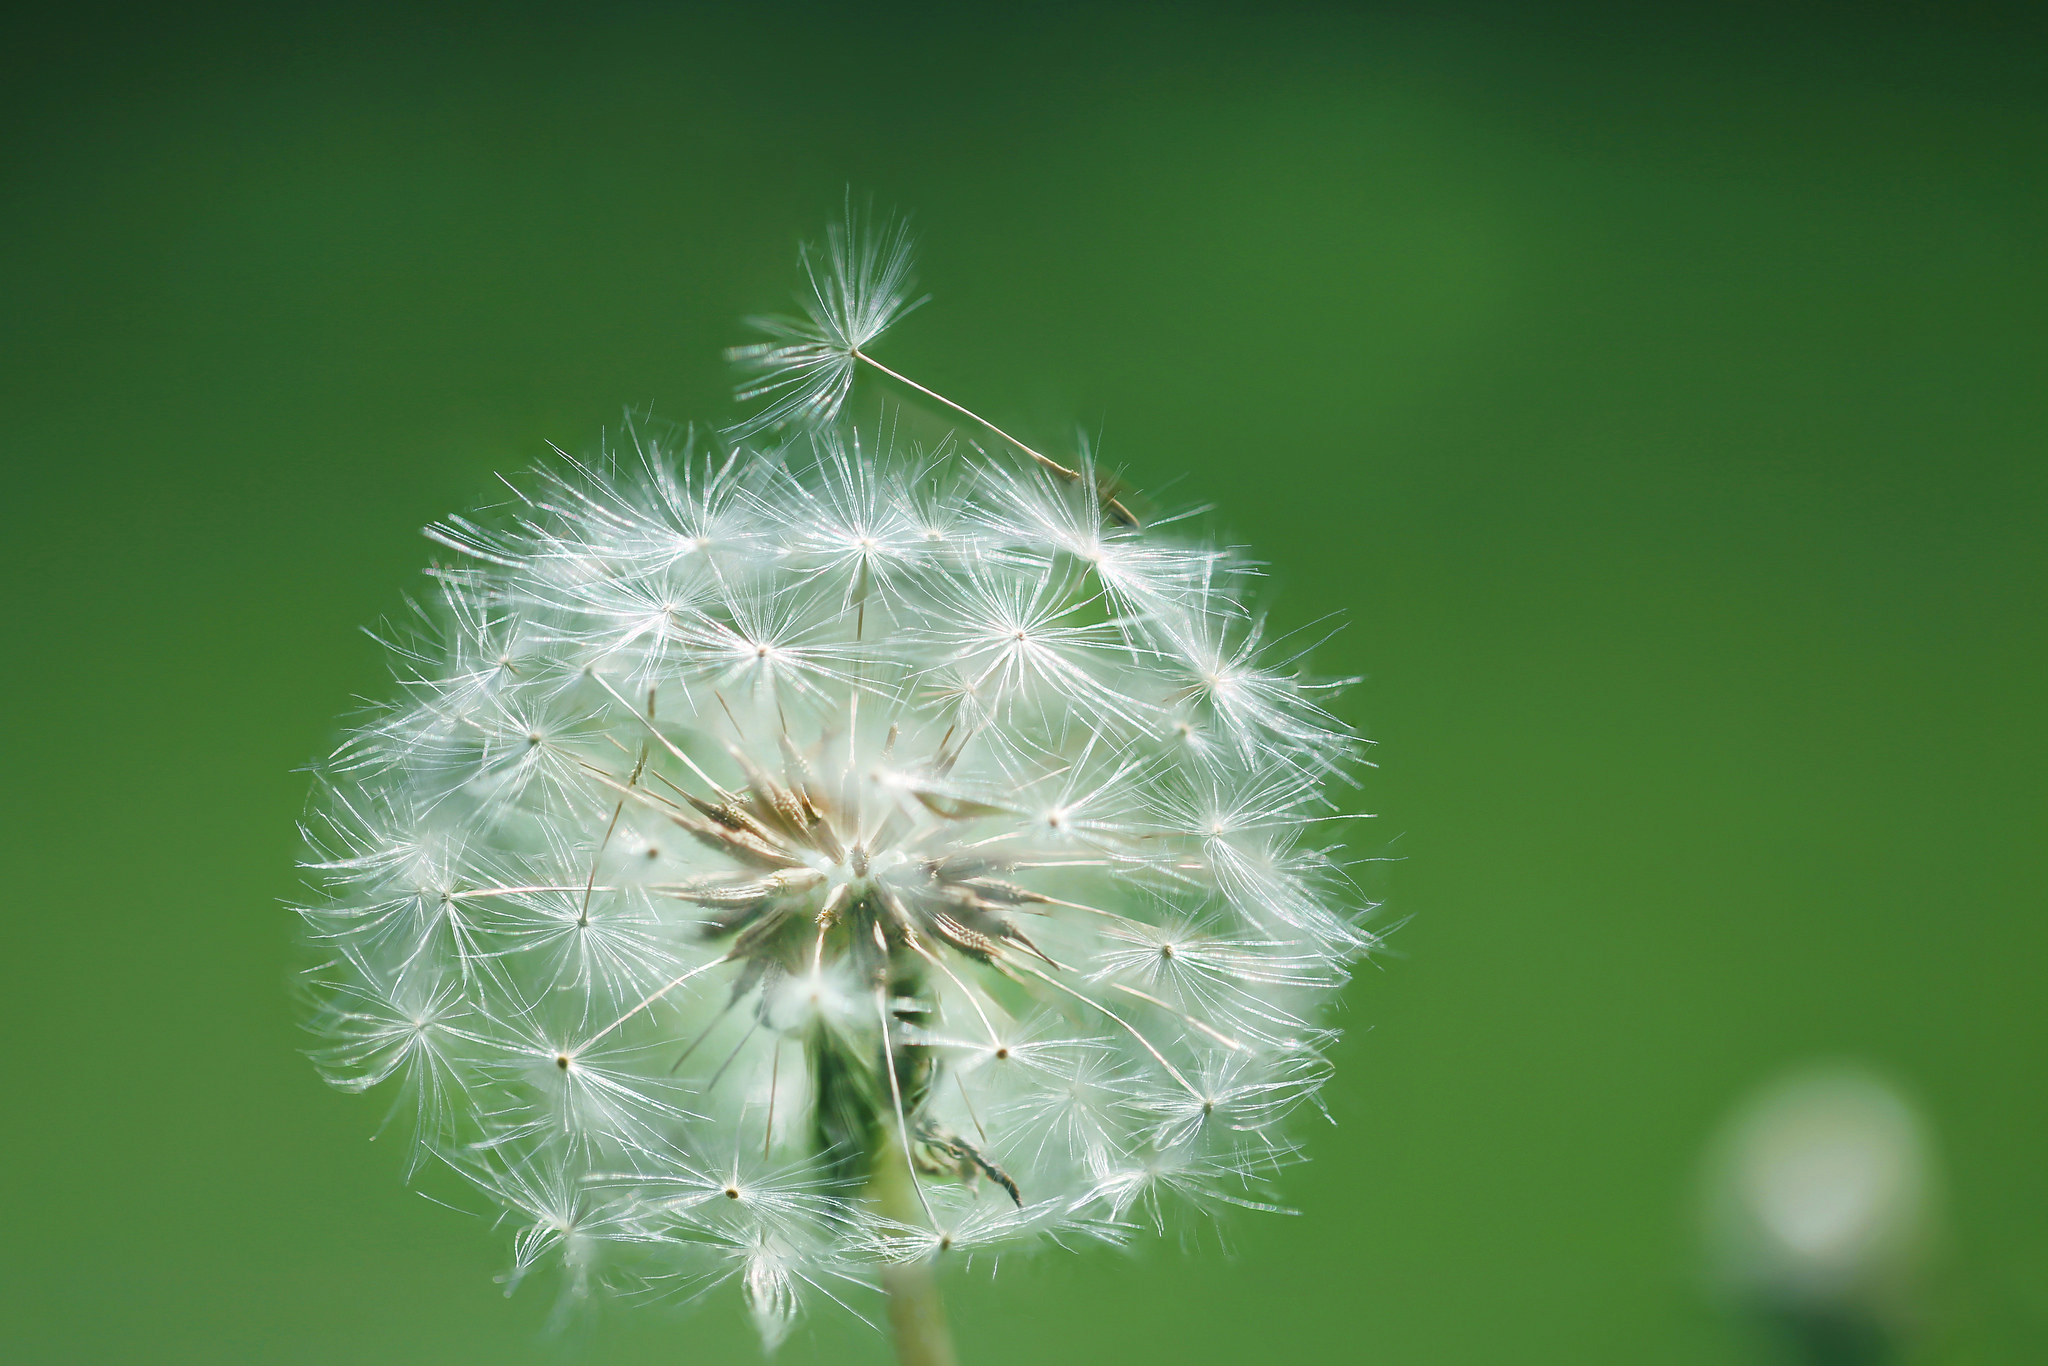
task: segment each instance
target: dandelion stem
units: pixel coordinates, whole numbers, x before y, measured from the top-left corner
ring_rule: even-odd
[[[926,1260],[890,1265],[881,1272],[898,1358],[902,1366],[955,1366],[956,1361],[931,1264]]]
[[[929,1257],[886,1264],[880,1274],[900,1366],[956,1366],[957,1361],[946,1324],[933,1261]],[[908,1224],[917,1221],[920,1211],[912,1195],[914,1177],[896,1163],[878,1162],[868,1190],[883,1216]]]

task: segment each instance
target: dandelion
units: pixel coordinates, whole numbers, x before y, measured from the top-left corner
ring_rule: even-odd
[[[450,551],[415,631],[394,640],[400,694],[322,764],[307,833],[316,1061],[338,1087],[388,1091],[416,1155],[494,1202],[514,1231],[512,1281],[552,1263],[571,1302],[609,1290],[690,1299],[734,1283],[772,1350],[807,1307],[884,1289],[906,1362],[950,1361],[932,1278],[936,1265],[1046,1242],[1113,1241],[1231,1208],[1274,1209],[1272,1175],[1299,1152],[1287,1126],[1327,1078],[1325,1009],[1374,938],[1322,830],[1361,748],[1290,662],[1272,662],[1242,598],[1250,567],[1232,555],[1140,527],[1085,457],[1060,464],[874,361],[866,350],[912,306],[908,232],[849,220],[811,257],[805,316],[764,323],[774,342],[736,352],[762,410],[712,449],[636,437],[630,451],[546,469],[503,519],[452,518],[428,533]],[[966,424],[929,451],[877,439],[843,411],[863,366],[908,385]]]

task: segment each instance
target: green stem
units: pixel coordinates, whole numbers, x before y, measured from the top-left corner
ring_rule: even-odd
[[[943,1309],[930,1260],[887,1265],[881,1274],[899,1360],[902,1366],[955,1366],[956,1358],[944,1320]]]
[[[947,1328],[931,1259],[888,1264],[882,1269],[881,1278],[900,1366],[956,1366],[956,1358]],[[868,1190],[883,1215],[907,1224],[922,1224],[924,1217],[913,1186],[914,1178],[894,1152],[879,1157]]]

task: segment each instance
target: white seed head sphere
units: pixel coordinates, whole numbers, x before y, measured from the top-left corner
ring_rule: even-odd
[[[508,1214],[516,1273],[553,1261],[573,1296],[609,1286],[696,1292],[735,1279],[771,1347],[814,1293],[838,1300],[888,1266],[1077,1233],[1115,1240],[1186,1208],[1269,1207],[1264,1180],[1294,1153],[1282,1124],[1326,1079],[1324,1009],[1371,938],[1340,870],[1312,837],[1359,746],[1288,667],[1265,661],[1234,558],[1139,527],[1086,466],[1060,466],[972,419],[938,451],[880,451],[839,412],[864,348],[905,306],[907,240],[846,230],[814,268],[809,320],[773,324],[788,344],[742,354],[782,394],[773,445],[725,444],[709,456],[638,440],[634,460],[559,463],[495,526],[455,518],[432,533],[460,557],[439,570],[424,629],[397,647],[402,700],[358,729],[323,767],[309,831],[317,1061],[337,1086],[394,1091],[421,1161],[461,1174]]]

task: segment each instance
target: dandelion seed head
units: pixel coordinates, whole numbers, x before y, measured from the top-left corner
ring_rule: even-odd
[[[861,350],[911,307],[908,233],[848,223],[812,256],[805,316],[765,324],[778,343],[741,354],[767,404],[733,443],[708,452],[637,438],[633,453],[550,465],[499,521],[453,517],[430,533],[451,552],[409,630],[390,629],[399,697],[352,732],[322,769],[307,831],[315,1061],[342,1089],[388,1091],[421,1163],[457,1174],[502,1209],[514,1238],[512,1284],[544,1262],[560,1266],[571,1299],[608,1287],[692,1297],[733,1282],[770,1347],[809,1303],[856,1295],[886,1264],[1165,1226],[1172,1210],[1272,1209],[1270,1178],[1296,1151],[1284,1128],[1328,1076],[1321,1015],[1370,938],[1359,903],[1313,835],[1359,746],[1287,659],[1273,660],[1243,599],[1250,570],[1236,557],[1121,518],[1083,452],[1073,469],[955,436],[929,452],[881,441],[840,414]],[[908,1177],[912,1212],[872,1198],[882,1170]],[[778,425],[795,429],[772,451],[743,439]]]

